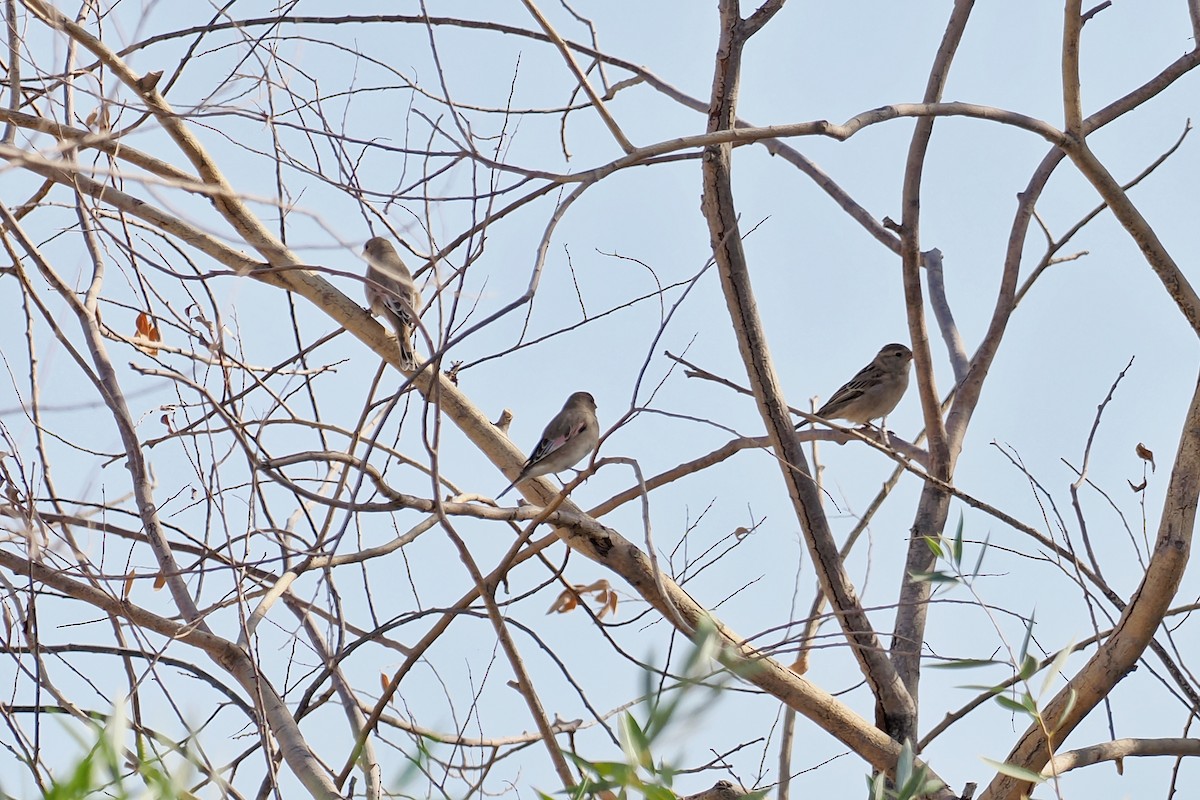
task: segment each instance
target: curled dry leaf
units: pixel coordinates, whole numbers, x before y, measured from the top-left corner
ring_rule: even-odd
[[[607,580],[601,579],[590,584],[584,585],[574,585],[562,591],[546,613],[567,613],[575,609],[579,604],[582,595],[590,593],[594,594],[594,600],[599,607],[596,613],[597,619],[602,619],[610,613],[615,614],[618,606],[618,596]]]
[[[578,605],[578,597],[572,589],[566,589],[561,592],[546,613],[567,613],[575,609]]]
[[[165,585],[166,581],[166,577],[164,573],[160,572],[156,575],[153,587],[155,591],[161,590]]]
[[[130,572],[126,577],[123,588],[123,593],[122,595],[123,599],[128,599],[131,593],[135,578],[135,574]]]
[[[110,131],[109,116],[107,106],[102,104],[90,112],[85,120],[85,124],[88,128],[104,132]]]
[[[1151,464],[1152,472],[1156,469],[1153,452],[1150,450],[1143,444],[1139,442],[1136,447],[1136,453],[1142,460],[1147,461]]]
[[[1147,486],[1147,481],[1143,480],[1140,484],[1135,485],[1132,481],[1127,481],[1129,484],[1133,492],[1138,493],[1142,492]]]
[[[152,318],[144,312],[139,312],[136,321],[136,325],[137,337],[153,343],[157,343],[162,341],[162,336]],[[149,356],[154,357],[158,355],[158,348],[151,345],[139,345],[139,348]]]

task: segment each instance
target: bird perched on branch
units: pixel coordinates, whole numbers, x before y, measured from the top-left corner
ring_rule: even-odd
[[[827,402],[816,411],[816,416],[828,419],[840,419],[868,426],[872,419],[884,418],[896,407],[906,390],[908,384],[912,352],[906,345],[893,343],[884,346],[871,362],[831,396]],[[810,421],[806,420],[797,425],[797,430]]]
[[[589,392],[575,392],[569,397],[561,410],[546,426],[539,441],[515,480],[498,495],[498,500],[517,484],[529,478],[560,472],[572,467],[598,447],[599,425],[596,413],[596,402]]]
[[[415,370],[417,363],[412,337],[421,303],[420,295],[415,286],[412,274],[403,262],[392,243],[384,237],[373,237],[366,242],[363,253],[368,265],[365,286],[366,299],[371,313],[384,319],[394,330],[399,344],[401,367],[408,371]]]

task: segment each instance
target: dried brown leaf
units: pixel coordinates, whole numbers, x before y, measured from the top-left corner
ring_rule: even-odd
[[[572,589],[564,589],[558,596],[546,613],[567,613],[575,609],[578,605],[578,597]]]
[[[1142,443],[1139,442],[1136,447],[1136,453],[1142,460],[1147,461],[1151,464],[1152,472],[1156,469],[1153,452]]]
[[[137,337],[156,343],[162,341],[162,337],[157,326],[149,315],[144,312],[139,312],[136,321],[136,325]],[[151,345],[144,346],[139,344],[139,348],[149,356],[154,357],[158,355],[158,348]]]

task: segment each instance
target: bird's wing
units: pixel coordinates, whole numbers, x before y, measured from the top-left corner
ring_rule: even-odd
[[[822,407],[818,414],[826,417],[826,412],[833,411],[862,396],[866,390],[878,381],[878,375],[874,363],[862,369],[848,382],[837,390]]]
[[[412,324],[415,308],[411,305],[392,293],[386,293],[383,298],[383,304],[387,309],[398,317],[406,324]]]
[[[539,441],[529,459],[529,464],[539,461],[560,448],[584,431],[588,423],[584,420],[567,430],[560,432],[550,432]]]

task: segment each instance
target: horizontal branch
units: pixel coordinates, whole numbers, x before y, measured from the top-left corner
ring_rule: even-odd
[[[1125,738],[1073,750],[1058,755],[1043,769],[1042,774],[1048,777],[1059,775],[1071,770],[1107,761],[1114,761],[1133,756],[1200,756],[1200,739],[1186,738],[1173,738],[1145,739]]]

